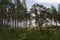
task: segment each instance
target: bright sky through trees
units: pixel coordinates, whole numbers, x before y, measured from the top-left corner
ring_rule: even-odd
[[[26,3],[29,10],[34,3],[43,4],[45,7],[50,8],[52,4],[58,11],[58,4],[60,4],[60,0],[26,0]]]
[[[55,3],[59,4],[60,2],[60,0],[34,0],[32,1],[41,2],[46,2],[51,3]]]

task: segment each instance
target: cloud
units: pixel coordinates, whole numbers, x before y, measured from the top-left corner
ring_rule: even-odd
[[[53,3],[59,4],[60,2],[60,0],[34,0],[32,1],[38,2],[42,2]]]

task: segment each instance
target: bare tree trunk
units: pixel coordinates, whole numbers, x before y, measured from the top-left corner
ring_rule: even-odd
[[[0,21],[0,30],[2,30],[3,24],[3,18],[1,18]]]
[[[43,19],[41,17],[38,22],[39,24],[39,30],[42,30]]]
[[[56,22],[56,28],[57,26],[57,20]]]
[[[51,27],[52,25],[52,18],[51,20]]]
[[[16,19],[15,21],[15,30],[16,28]]]

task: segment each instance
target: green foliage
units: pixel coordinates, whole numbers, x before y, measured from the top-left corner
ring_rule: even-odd
[[[53,31],[45,30],[47,31],[44,30],[40,31],[36,29],[31,29],[28,31],[25,27],[24,29],[20,28],[21,29],[15,29],[3,30],[5,29],[1,30],[0,31],[0,40],[60,40],[60,31]]]
[[[35,19],[35,21],[38,25],[38,26],[41,31],[41,28],[47,17],[46,18],[47,14],[47,8],[42,5],[35,3],[37,4],[33,4],[31,10],[32,15],[34,12],[35,16],[31,16],[35,18],[31,18],[34,19]]]
[[[6,21],[10,21],[10,19],[11,17],[14,21],[15,19],[15,24],[16,24],[16,20],[21,21],[27,18],[26,16],[27,14],[27,8],[24,7],[20,1],[20,0],[14,0],[14,3],[16,1],[18,3],[15,3],[15,4],[11,2],[12,0],[11,1],[7,0],[1,0],[0,3],[0,19],[2,19],[0,23],[1,23],[0,26],[3,25],[3,19],[8,20]],[[8,9],[8,10],[7,11],[7,9]],[[17,25],[15,25],[15,26],[16,26]]]

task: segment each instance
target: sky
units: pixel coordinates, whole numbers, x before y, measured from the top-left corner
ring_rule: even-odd
[[[56,4],[60,3],[60,0],[32,0],[34,1],[39,2],[43,2],[54,3],[58,3]]]
[[[36,3],[41,4],[48,8],[50,8],[52,4],[58,11],[58,4],[60,4],[60,0],[26,0],[26,3],[28,10],[30,9],[32,5]]]

